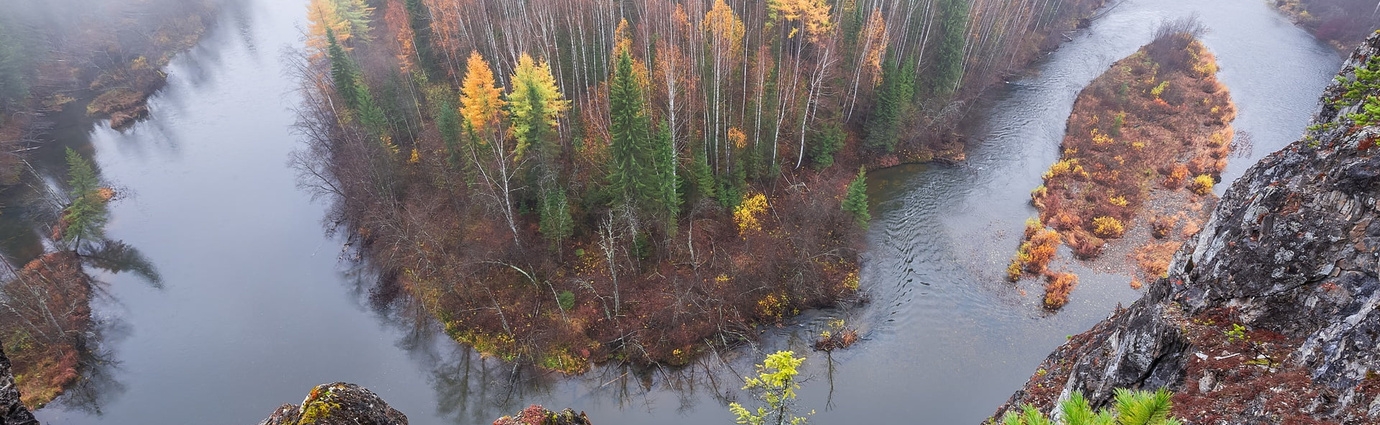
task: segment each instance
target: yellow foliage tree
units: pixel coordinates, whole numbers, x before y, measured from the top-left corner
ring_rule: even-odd
[[[364,0],[311,0],[308,6],[308,16],[309,22],[308,29],[310,36],[307,43],[309,47],[315,55],[324,55],[327,49],[326,28],[332,29],[339,44],[348,50],[351,45],[351,40],[359,39],[367,42],[370,29],[370,18],[373,14],[373,8],[368,6]]]
[[[799,22],[809,41],[816,44],[822,36],[831,32],[834,26],[830,18],[831,6],[824,0],[769,0],[768,5],[772,14],[777,18],[783,19],[788,22]],[[792,31],[791,36],[795,36],[797,31]]]
[[[481,133],[495,125],[500,118],[502,109],[506,104],[501,96],[502,92],[496,83],[494,75],[488,62],[476,51],[472,51],[467,62],[466,73],[463,79],[462,84],[460,101],[461,105],[461,115],[476,133]]]
[[[701,30],[710,38],[715,54],[725,55],[731,60],[735,60],[743,54],[741,42],[745,32],[745,26],[741,20],[724,0],[718,0],[706,14],[701,24]]]
[[[740,230],[740,234],[745,234],[749,231],[761,231],[761,224],[758,216],[766,211],[768,204],[764,195],[759,193],[746,198],[734,211],[734,219]]]
[[[570,101],[565,99],[557,86],[549,64],[544,61],[539,64],[528,54],[523,53],[520,57],[511,79],[513,86],[507,97],[513,132],[517,141],[516,155],[519,159],[532,144],[540,140],[533,140],[534,131],[557,128],[560,116],[570,108]]]

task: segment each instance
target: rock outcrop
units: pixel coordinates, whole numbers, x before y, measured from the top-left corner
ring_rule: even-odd
[[[1380,223],[1380,126],[1357,126],[1349,116],[1361,110],[1363,101],[1342,102],[1345,85],[1380,49],[1380,32],[1357,49],[1323,97],[1323,105],[1306,137],[1256,164],[1226,192],[1205,227],[1176,254],[1167,277],[1154,283],[1143,298],[1057,349],[1024,387],[997,411],[997,417],[1026,402],[1046,411],[1074,391],[1080,391],[1096,406],[1107,406],[1115,388],[1167,388],[1176,391],[1174,414],[1193,423],[1218,424],[1275,423],[1380,423]],[[1367,97],[1380,96],[1373,87]]]
[[[338,382],[336,383],[319,385],[313,388],[301,405],[284,404],[268,418],[259,425],[407,425],[408,421],[405,415],[392,408],[374,393],[357,385]]]
[[[515,416],[505,416],[495,421],[492,425],[591,425],[584,412],[577,413],[568,408],[560,412],[555,412],[534,404],[523,410]]]
[[[38,425],[39,423],[27,408],[22,404],[20,394],[15,383],[10,360],[5,355],[2,348],[0,348],[0,425]]]

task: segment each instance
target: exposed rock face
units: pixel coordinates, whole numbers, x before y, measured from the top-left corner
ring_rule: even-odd
[[[288,404],[282,406],[259,425],[407,425],[408,421],[405,415],[392,408],[374,393],[357,385],[337,382],[337,383],[319,385],[312,389],[308,396],[300,406]]]
[[[1168,387],[1176,392],[1174,414],[1193,423],[1228,424],[1265,423],[1380,423],[1380,269],[1380,207],[1376,206],[1380,193],[1380,126],[1357,127],[1346,117],[1361,105],[1330,106],[1329,101],[1341,98],[1342,86],[1334,82],[1323,95],[1324,105],[1313,119],[1319,126],[1305,138],[1257,163],[1227,191],[1205,227],[1177,253],[1166,278],[1154,283],[1142,299],[1060,347],[1042,365],[1028,384],[998,410],[997,417],[1025,402],[1046,410],[1073,391],[1081,391],[1095,406],[1106,406],[1117,387],[1146,388]],[[1377,32],[1353,54],[1340,73],[1345,80],[1354,79],[1355,69],[1380,52],[1380,36]]]
[[[35,425],[39,423],[35,418],[21,402],[21,397],[16,386],[9,359],[5,355],[2,348],[0,348],[0,425]]]
[[[492,425],[591,425],[584,412],[576,413],[568,408],[558,413],[544,408],[539,405],[532,405],[518,413],[516,417],[510,416],[505,416],[495,421]]]

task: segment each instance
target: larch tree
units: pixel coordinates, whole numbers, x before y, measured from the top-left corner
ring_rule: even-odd
[[[545,62],[538,64],[530,55],[522,53],[512,76],[512,89],[507,96],[508,107],[513,135],[517,141],[517,153],[520,158],[530,148],[544,142],[538,138],[554,134],[560,118],[570,108],[570,101],[566,100],[557,85],[549,64]]]
[[[343,44],[347,50],[352,46],[356,38],[363,42],[368,42],[371,29],[371,18],[373,14],[373,8],[368,6],[363,0],[312,0],[308,6],[308,30],[310,35],[307,44],[317,54],[325,53],[327,48],[327,33],[329,29],[333,34],[336,41]]]
[[[460,113],[469,138],[466,148],[469,159],[483,181],[488,194],[494,201],[491,205],[497,206],[515,240],[519,240],[514,209],[513,194],[515,190],[513,181],[518,165],[516,150],[508,146],[508,140],[500,129],[502,124],[503,110],[506,103],[501,97],[502,90],[498,87],[488,62],[477,52],[472,52],[467,61],[465,74],[461,84]]]
[[[538,192],[543,235],[555,243],[568,236],[573,229],[563,185],[559,181],[561,174],[556,163],[560,148],[557,131],[560,119],[570,107],[570,101],[565,100],[552,73],[549,63],[537,64],[530,55],[522,53],[511,79],[513,86],[507,97],[512,132],[517,142],[515,155],[520,160],[531,151],[535,152],[535,165],[529,174],[529,180],[535,183]]]

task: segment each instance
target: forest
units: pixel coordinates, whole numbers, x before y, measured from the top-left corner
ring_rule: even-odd
[[[705,352],[754,339],[756,325],[779,323],[804,309],[857,301],[859,249],[868,220],[866,169],[940,157],[962,157],[961,125],[985,92],[1055,46],[1102,2],[1094,0],[964,1],[595,1],[315,0],[310,3],[307,47],[297,64],[305,97],[298,126],[308,145],[294,157],[304,185],[336,201],[334,220],[382,275],[374,296],[379,303],[402,299],[418,317],[437,317],[451,336],[487,354],[577,373],[594,361],[683,364]]]

